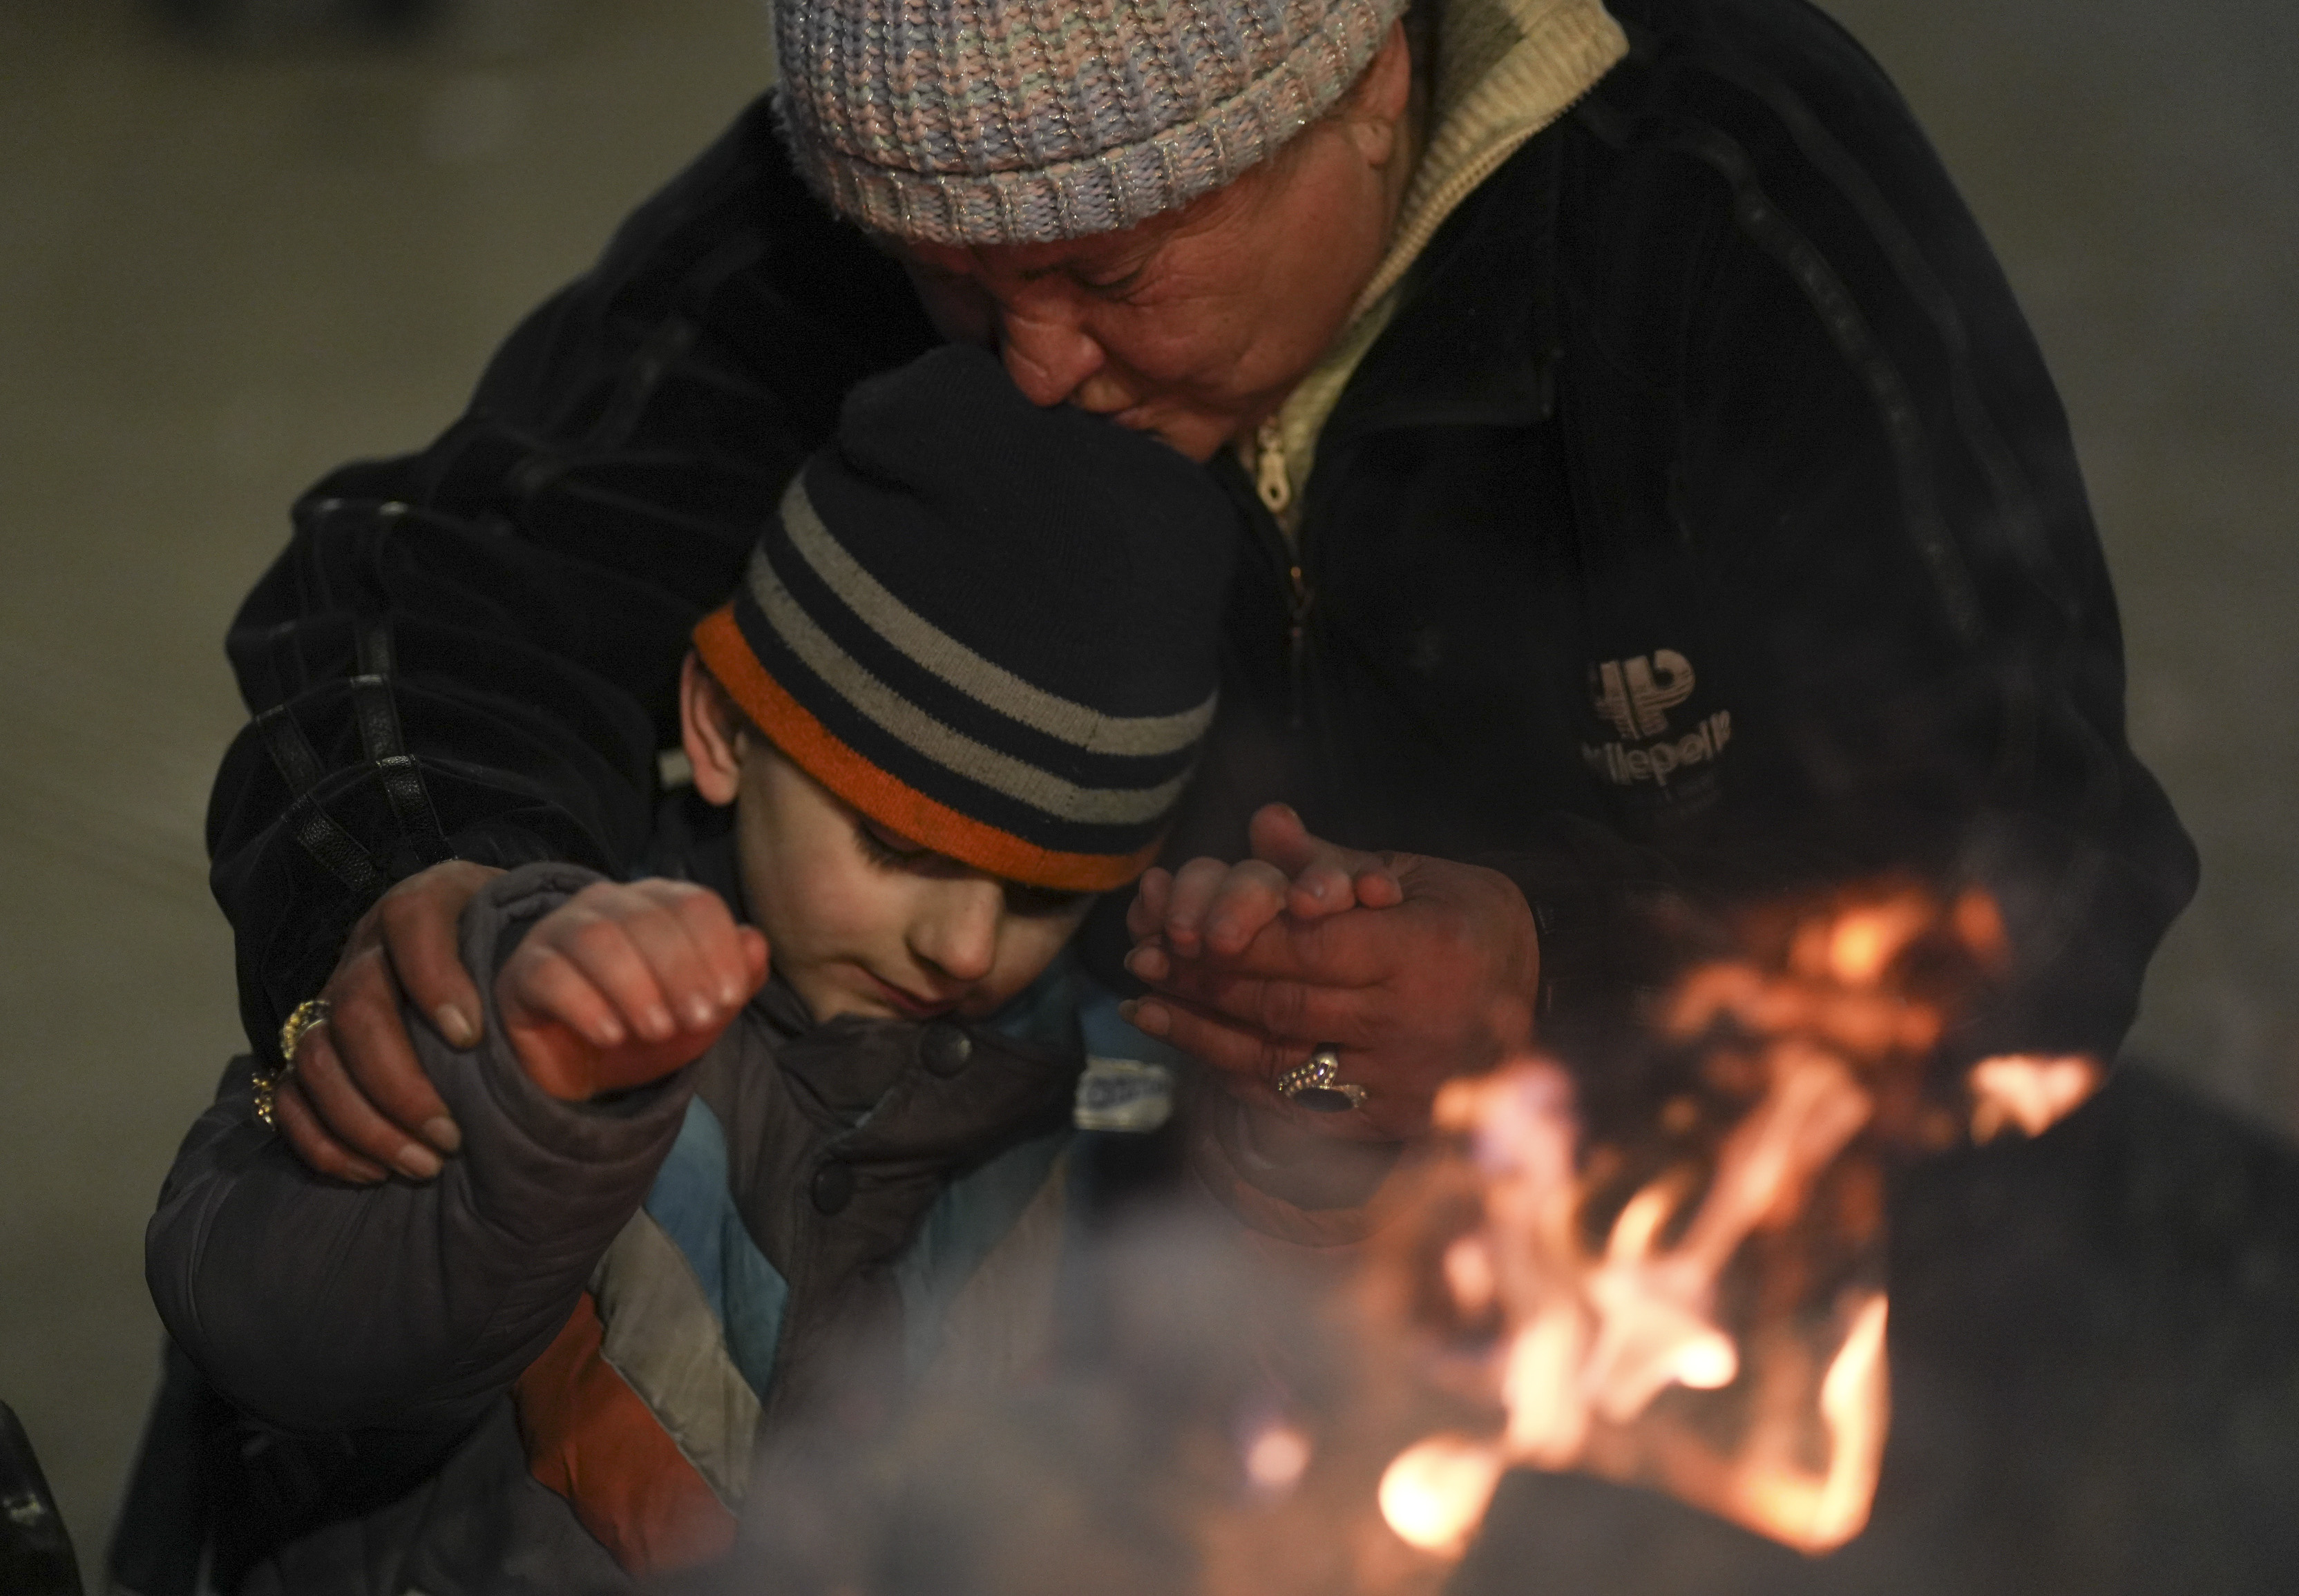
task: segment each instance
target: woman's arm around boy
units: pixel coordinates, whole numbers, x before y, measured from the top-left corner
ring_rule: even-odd
[[[355,1187],[311,1172],[250,1113],[250,1071],[241,1063],[184,1143],[147,1235],[147,1277],[168,1330],[220,1393],[253,1417],[294,1430],[467,1430],[560,1329],[602,1252],[641,1203],[681,1126],[692,1079],[681,1070],[712,1045],[765,979],[766,944],[708,890],[676,881],[607,882],[572,866],[535,864],[493,881],[462,916],[460,951],[488,1003],[486,1040],[459,1052],[415,1015],[407,1021],[425,1069],[463,1129],[463,1151],[436,1180]]]

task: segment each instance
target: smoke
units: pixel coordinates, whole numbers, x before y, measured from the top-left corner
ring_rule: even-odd
[[[1501,1477],[1481,1529],[1458,1562],[1411,1550],[1381,1522],[1377,1495],[1389,1460],[1426,1435],[1490,1433],[1495,1410],[1387,1331],[1344,1269],[1284,1258],[1200,1206],[1158,1211],[1084,1248],[1066,1300],[1067,1345],[1057,1364],[1017,1391],[941,1393],[867,1444],[829,1428],[785,1441],[761,1467],[735,1572],[711,1590],[793,1596],[1877,1596],[1917,1589],[2024,1596],[2038,1591],[2281,1591],[2299,1567],[2299,1385],[2289,1375],[2299,1331],[2299,1154],[2145,1073],[2127,1071],[2039,1138],[2013,1134],[1934,1158],[1894,1179],[1889,1195],[1891,1429],[1869,1527],[1838,1551],[1811,1557],[1658,1491],[1583,1472],[1517,1468]]]
[[[858,1446],[851,1434],[827,1426],[779,1445],[759,1473],[733,1588],[815,1596],[1406,1596],[1436,1590],[1446,1566],[1407,1549],[1381,1525],[1374,1498],[1382,1463],[1432,1418],[1363,1331],[1345,1269],[1269,1245],[1206,1205],[1183,1202],[1146,1211],[1079,1250],[1063,1297],[1064,1349],[1058,1366],[1015,1392],[945,1391],[926,1395],[892,1433]]]

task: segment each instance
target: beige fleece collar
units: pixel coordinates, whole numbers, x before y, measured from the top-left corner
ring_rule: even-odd
[[[1628,40],[1599,0],[1445,0],[1437,24],[1438,62],[1429,120],[1431,131],[1407,191],[1390,246],[1359,300],[1346,331],[1262,430],[1255,468],[1266,475],[1274,465],[1288,483],[1286,509],[1298,516],[1293,493],[1308,476],[1317,437],[1351,375],[1396,310],[1398,284],[1431,239],[1457,207],[1531,136],[1558,119],[1628,53]]]

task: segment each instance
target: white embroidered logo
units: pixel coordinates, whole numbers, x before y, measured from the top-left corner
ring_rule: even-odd
[[[1693,692],[1697,678],[1692,664],[1681,653],[1664,648],[1647,655],[1604,662],[1590,668],[1590,687],[1595,710],[1618,732],[1620,740],[1582,747],[1583,759],[1596,774],[1621,787],[1647,781],[1664,788],[1677,770],[1716,760],[1731,737],[1730,712],[1716,710],[1683,736],[1632,747],[1665,737],[1669,730],[1668,711],[1685,701]]]
[[[1591,668],[1591,684],[1598,712],[1611,721],[1623,740],[1638,740],[1660,735],[1667,730],[1667,710],[1683,702],[1693,691],[1697,679],[1691,664],[1681,653],[1664,649],[1623,660],[1608,661]]]

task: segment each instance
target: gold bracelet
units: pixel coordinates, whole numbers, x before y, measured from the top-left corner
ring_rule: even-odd
[[[276,1129],[278,1093],[295,1070],[296,1051],[308,1033],[328,1021],[332,1005],[325,997],[315,997],[300,1004],[282,1024],[278,1038],[282,1066],[276,1071],[258,1070],[252,1079],[253,1109],[258,1121]]]
[[[285,1072],[278,1074],[259,1069],[251,1077],[253,1109],[255,1119],[267,1127],[277,1129],[276,1107],[278,1089]]]

